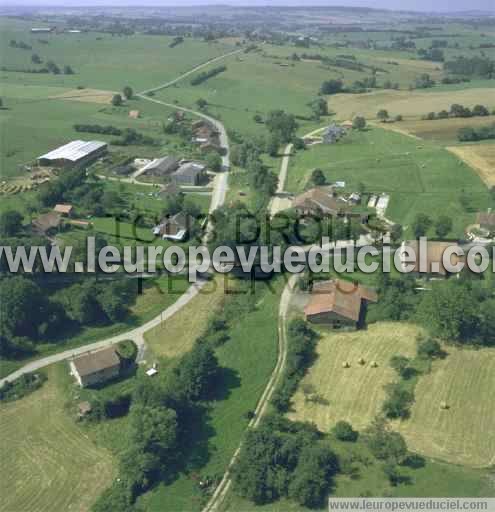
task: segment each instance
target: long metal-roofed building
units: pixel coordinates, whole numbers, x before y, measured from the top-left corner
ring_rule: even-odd
[[[81,166],[90,163],[107,152],[107,143],[99,141],[89,141],[75,140],[37,158],[39,166],[50,166],[64,168],[69,168],[77,166]]]

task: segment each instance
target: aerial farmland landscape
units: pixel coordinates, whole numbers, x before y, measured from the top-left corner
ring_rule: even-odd
[[[324,510],[407,510],[495,510],[495,8],[491,0],[381,1],[304,2],[293,0],[224,3],[152,1],[149,5],[102,2],[74,3],[13,0],[0,7],[0,512],[268,512]]]

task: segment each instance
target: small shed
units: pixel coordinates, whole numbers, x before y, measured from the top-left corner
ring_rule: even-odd
[[[137,119],[140,118],[140,111],[138,110],[133,110],[129,111],[129,117],[133,119]]]

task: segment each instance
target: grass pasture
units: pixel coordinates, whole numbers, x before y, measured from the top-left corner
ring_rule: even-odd
[[[440,215],[447,215],[454,220],[453,236],[461,236],[466,226],[474,221],[475,211],[486,209],[490,204],[489,194],[484,184],[472,169],[447,151],[427,142],[419,141],[407,136],[375,127],[362,132],[352,131],[337,144],[329,145],[321,144],[297,153],[290,161],[288,175],[288,190],[297,194],[307,187],[313,169],[318,168],[322,169],[329,183],[344,180],[348,191],[355,191],[361,182],[367,192],[390,194],[391,199],[385,215],[393,221],[401,224],[405,227],[410,226],[417,213],[424,213],[435,219]],[[462,189],[466,191],[471,206],[467,212],[459,201]]]
[[[8,83],[16,83],[20,80],[26,84],[59,86],[73,88],[82,85],[99,89],[120,90],[126,85],[130,85],[136,91],[159,85],[204,62],[234,49],[234,45],[228,42],[205,42],[199,39],[186,38],[184,42],[174,48],[168,48],[173,36],[153,36],[138,34],[116,37],[106,34],[92,32],[75,34],[64,33],[40,34],[30,34],[30,25],[17,20],[13,22],[5,18],[0,21],[0,49],[2,57],[2,66],[19,69],[36,68],[30,61],[31,53],[37,53],[45,63],[51,59],[61,67],[68,64],[74,69],[75,75],[31,74],[12,72],[2,72],[2,79]],[[32,51],[28,51],[9,47],[10,39],[21,40],[32,46]],[[48,45],[39,43],[40,37],[48,41]]]
[[[277,329],[278,307],[284,280],[277,280],[267,284],[257,281],[256,302],[255,309],[240,315],[229,330],[230,339],[223,345],[216,349],[216,354],[223,369],[225,387],[221,397],[209,404],[206,425],[198,425],[198,432],[193,433],[190,440],[185,442],[195,454],[189,468],[191,474],[182,476],[170,485],[162,484],[142,498],[144,509],[150,512],[162,511],[165,504],[168,510],[192,512],[202,510],[207,496],[201,492],[193,474],[222,476],[230,460],[244,434],[249,420],[246,413],[254,410],[276,364],[278,345]],[[248,287],[240,284],[238,291],[246,291]],[[234,283],[230,283],[229,288],[233,290]]]
[[[379,323],[370,325],[366,331],[335,333],[330,334],[323,332],[317,346],[317,360],[307,373],[293,399],[293,411],[289,415],[292,420],[313,421],[321,431],[326,432],[338,421],[343,420],[350,422],[357,430],[363,430],[380,410],[381,404],[385,398],[384,385],[393,382],[396,378],[395,372],[388,366],[391,357],[398,354],[412,357],[415,353],[415,339],[420,329],[412,325],[395,323]],[[328,401],[328,405],[306,401],[300,387],[306,384],[311,384],[315,386],[320,396]],[[348,361],[352,367],[346,369],[342,367],[342,363]],[[361,357],[367,362],[363,367],[357,363]],[[369,364],[375,360],[379,368],[372,368]]]
[[[493,406],[493,398],[495,394],[495,349],[465,350],[453,347],[445,347],[448,354],[445,359],[434,362],[431,373],[421,377],[415,389],[416,401],[411,410],[411,417],[397,426],[398,430],[404,435],[411,450],[432,457],[456,464],[478,467],[489,467],[495,465],[495,435],[493,427],[495,423],[495,410]],[[443,400],[451,407],[447,410],[441,410],[438,404]]]
[[[355,115],[362,115],[368,119],[375,119],[379,109],[387,109],[390,116],[401,115],[406,119],[411,118],[416,119],[432,111],[448,110],[452,104],[458,103],[471,108],[477,104],[485,104],[490,111],[495,107],[495,101],[492,88],[486,87],[472,88],[435,91],[435,89],[406,91],[380,90],[362,94],[339,94],[329,97],[329,109],[334,111],[338,120],[352,119]]]
[[[115,474],[115,461],[109,452],[101,447],[97,447],[80,429],[75,422],[63,408],[64,397],[56,381],[56,369],[52,367],[47,370],[49,379],[41,389],[20,400],[0,406],[0,433],[3,440],[0,444],[0,487],[2,498],[0,505],[0,512],[18,512],[32,510],[39,512],[65,511],[70,510],[81,512],[88,511],[97,497],[111,482]]]
[[[495,143],[485,143],[481,144],[465,145],[446,148],[453,153],[476,171],[485,184],[490,188],[495,186]]]
[[[219,278],[206,285],[201,291],[189,304],[163,323],[145,333],[145,339],[151,349],[156,356],[177,357],[191,349],[196,339],[203,334],[213,313],[219,310],[224,299],[223,279]]]

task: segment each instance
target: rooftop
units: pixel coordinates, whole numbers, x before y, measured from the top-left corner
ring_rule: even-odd
[[[96,151],[107,146],[106,142],[96,141],[88,141],[76,140],[62,146],[50,152],[38,157],[39,160],[56,160],[63,159],[76,162]]]
[[[74,358],[72,361],[76,369],[80,376],[87,376],[101,371],[110,368],[120,365],[120,360],[114,347],[108,347],[108,348],[92,352],[90,352]]]
[[[375,291],[358,284],[347,281],[336,279],[337,280],[325,281],[314,284],[310,300],[304,310],[306,315],[311,315],[332,312],[353,321],[358,322],[360,317],[362,299],[371,302],[377,302],[378,298]]]

